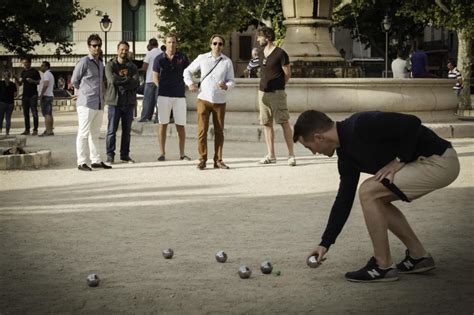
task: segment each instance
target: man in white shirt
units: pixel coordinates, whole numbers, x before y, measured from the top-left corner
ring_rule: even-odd
[[[52,114],[52,105],[54,96],[53,92],[55,80],[53,75],[50,70],[50,63],[47,61],[43,61],[41,65],[41,71],[44,73],[41,80],[40,85],[39,95],[41,110],[45,120],[45,131],[39,137],[50,136],[54,136],[53,127],[54,120]]]
[[[142,110],[139,122],[146,122],[151,120],[157,103],[158,93],[158,89],[157,85],[153,82],[153,64],[155,59],[162,51],[158,47],[158,43],[157,39],[153,38],[149,40],[148,46],[150,49],[147,53],[144,59],[142,68],[146,73],[146,77],[145,84],[143,101],[142,106]]]
[[[409,76],[409,71],[410,69],[408,61],[402,58],[402,54],[400,50],[397,50],[397,58],[392,61],[391,67],[393,75],[393,78],[399,79],[404,78],[408,78]]]
[[[222,52],[225,43],[224,36],[217,34],[211,35],[210,44],[211,51],[200,55],[185,69],[183,75],[185,83],[191,92],[195,92],[199,91],[197,102],[198,126],[198,143],[199,163],[197,168],[201,170],[205,169],[208,155],[207,146],[207,134],[209,126],[209,119],[212,112],[213,117],[214,133],[215,138],[214,168],[225,169],[229,168],[223,161],[222,156],[222,152],[224,140],[224,124],[227,90],[235,85],[232,61],[226,56]],[[192,74],[200,69],[201,76],[199,85],[193,82],[192,78]]]

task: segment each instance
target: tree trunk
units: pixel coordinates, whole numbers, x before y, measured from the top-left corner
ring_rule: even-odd
[[[463,81],[463,88],[460,95],[459,102],[459,110],[468,110],[472,109],[471,99],[470,94],[470,88],[471,68],[472,64],[471,55],[471,48],[472,40],[469,30],[463,29],[458,31],[458,59],[457,66],[462,75]]]

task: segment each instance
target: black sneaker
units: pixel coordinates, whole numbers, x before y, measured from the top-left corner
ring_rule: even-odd
[[[184,156],[180,156],[180,160],[191,161],[191,158],[186,155],[182,155]]]
[[[157,160],[160,161],[165,161],[166,160],[164,155],[160,155]]]
[[[80,164],[82,165],[78,165],[78,170],[83,171],[92,171],[92,169],[86,164]]]
[[[356,282],[385,282],[394,281],[398,280],[398,271],[395,267],[391,267],[386,269],[382,269],[377,265],[375,257],[372,257],[368,262],[366,266],[361,269],[360,270],[346,273],[345,276],[346,280]]]
[[[107,156],[107,158],[106,162],[110,164],[114,164],[114,157],[112,156]]]
[[[113,167],[108,165],[103,162],[98,162],[100,163],[92,163],[91,166],[93,168],[97,168],[110,169]]]
[[[127,157],[121,157],[121,159],[120,159],[122,163],[135,163],[135,161],[131,158],[129,156]]]
[[[406,252],[406,256],[397,266],[398,272],[404,274],[417,273],[421,273],[429,271],[435,269],[435,263],[433,258],[428,253],[428,256],[417,259],[412,258],[409,254],[409,250],[407,248]]]

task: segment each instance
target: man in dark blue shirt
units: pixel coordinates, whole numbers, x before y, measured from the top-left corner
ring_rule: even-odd
[[[449,142],[437,136],[434,132],[422,125],[420,120],[415,116],[396,113],[370,112],[357,113],[340,122],[334,122],[324,113],[309,109],[300,115],[294,127],[293,141],[301,143],[314,154],[319,153],[330,157],[337,151],[340,180],[339,189],[331,211],[327,226],[320,243],[309,255],[318,255],[318,263],[322,262],[326,253],[341,231],[351,211],[361,172],[374,175],[360,185],[359,196],[367,227],[375,253],[366,266],[359,270],[346,273],[346,279],[350,281],[363,282],[393,281],[398,279],[398,273],[421,273],[435,268],[434,260],[425,249],[401,212],[392,202],[398,200],[409,202],[437,189],[447,186],[456,179],[459,173],[459,162],[456,153]],[[388,239],[388,229],[407,246],[406,258],[395,266],[391,257]]]
[[[185,86],[183,78],[183,71],[190,64],[187,56],[177,51],[177,38],[175,34],[166,34],[165,39],[166,51],[155,58],[153,66],[153,80],[158,86],[158,101],[159,135],[160,155],[157,161],[165,161],[165,154],[166,132],[170,119],[171,111],[173,111],[174,120],[178,136],[180,160],[190,161],[190,159],[185,153],[185,130],[187,110],[185,95]]]

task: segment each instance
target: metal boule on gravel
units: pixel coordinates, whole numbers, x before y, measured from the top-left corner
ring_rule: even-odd
[[[268,261],[264,261],[263,263],[262,261],[260,268],[262,273],[265,274],[271,274],[273,269],[273,268],[272,264]]]
[[[98,286],[100,281],[99,277],[95,274],[89,274],[86,280],[89,287],[94,287]]]
[[[251,273],[251,269],[244,265],[239,268],[238,273],[241,279],[248,279],[251,275],[252,271]]]
[[[227,255],[224,251],[220,250],[222,251],[218,251],[215,255],[215,259],[216,257],[217,262],[221,263],[225,263],[227,259]]]
[[[171,259],[173,257],[174,253],[174,251],[170,248],[163,250],[162,255],[163,253],[163,257],[167,259]]]
[[[313,255],[313,256],[308,257],[307,261],[307,265],[312,268],[316,268],[319,267],[320,263],[317,260],[318,255],[317,257],[317,255]]]

